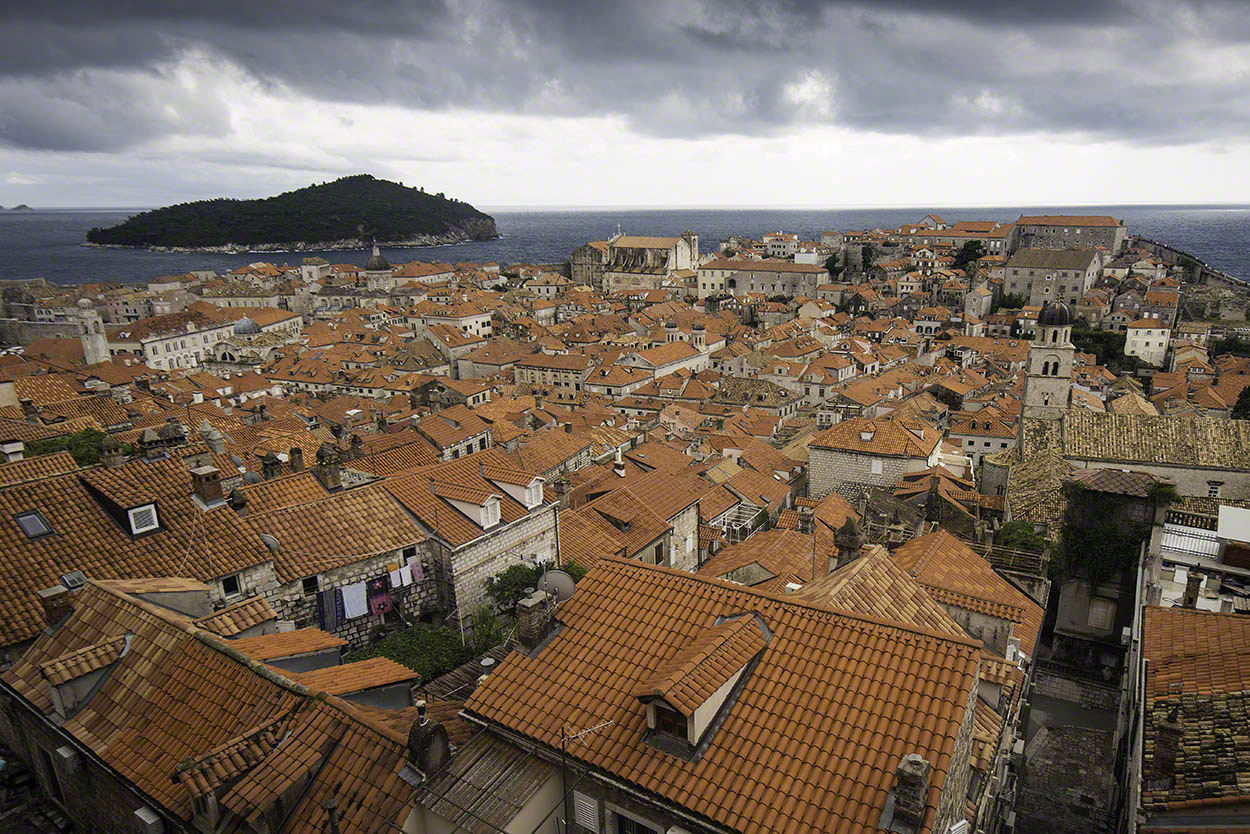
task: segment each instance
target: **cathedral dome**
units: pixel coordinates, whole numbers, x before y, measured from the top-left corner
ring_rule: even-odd
[[[233,328],[234,335],[255,335],[261,333],[261,329],[258,323],[245,316],[237,321]]]
[[[1038,318],[1038,325],[1043,326],[1068,326],[1072,324],[1072,315],[1068,307],[1061,302],[1048,302],[1041,311]]]
[[[365,271],[387,271],[392,268],[390,264],[384,256],[382,256],[378,247],[374,245],[371,255],[367,261],[365,267]]]

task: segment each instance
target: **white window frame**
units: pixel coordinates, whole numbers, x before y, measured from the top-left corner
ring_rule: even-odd
[[[155,503],[151,503],[135,507],[127,510],[127,516],[132,534],[137,535],[154,530],[159,529],[160,525],[159,513]],[[152,523],[148,525],[140,526],[136,523],[136,514],[141,513],[150,509],[152,516]]]

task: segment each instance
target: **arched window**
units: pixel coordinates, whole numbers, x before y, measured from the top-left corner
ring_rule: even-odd
[[[1056,343],[1058,339],[1059,331],[1057,330],[1053,330],[1051,336],[1052,334],[1052,343]]]
[[[1043,362],[1041,374],[1044,376],[1050,375],[1050,363],[1047,361]]]

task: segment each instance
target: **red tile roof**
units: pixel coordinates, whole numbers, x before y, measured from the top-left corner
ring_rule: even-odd
[[[916,752],[933,764],[923,831],[933,826],[937,802],[948,773],[958,732],[975,690],[979,649],[973,641],[828,609],[670,570],[607,558],[579,584],[577,594],[556,611],[563,627],[535,657],[515,654],[480,685],[466,705],[469,711],[558,750],[562,728],[600,726],[569,751],[576,759],[723,825],[744,832],[875,831],[902,756]],[[753,612],[773,634],[696,764],[663,752],[644,743],[645,712],[632,693],[721,618]]]

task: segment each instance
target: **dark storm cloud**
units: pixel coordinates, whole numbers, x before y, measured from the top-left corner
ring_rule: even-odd
[[[629,4],[558,0],[333,0],[242,2],[50,0],[39,4],[5,4],[0,11],[0,141],[23,148],[112,150],[157,134],[224,131],[224,102],[197,101],[193,91],[160,82],[162,73],[188,52],[240,66],[259,82],[329,101],[394,104],[422,109],[457,107],[549,115],[622,115],[636,131],[663,136],[777,133],[799,124],[826,122],[871,131],[935,136],[1066,132],[1151,143],[1177,143],[1245,136],[1250,129],[1245,65],[1225,73],[1190,71],[1206,48],[1245,48],[1250,27],[1236,2],[1144,0],[956,0],[944,3],[836,0],[646,0]],[[83,96],[76,88],[108,73],[105,89]]]

